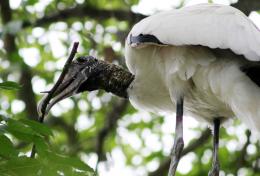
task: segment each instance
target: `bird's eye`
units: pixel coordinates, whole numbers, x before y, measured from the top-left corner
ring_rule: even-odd
[[[85,56],[81,57],[78,57],[76,60],[77,63],[83,63],[92,62],[90,63],[94,62],[98,62],[98,59],[94,58],[96,57],[90,56],[83,57]]]
[[[87,59],[84,57],[80,57],[76,59],[78,63],[82,63],[86,61]]]

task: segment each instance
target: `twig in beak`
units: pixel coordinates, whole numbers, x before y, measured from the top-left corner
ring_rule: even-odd
[[[67,60],[65,64],[61,74],[59,78],[53,87],[50,91],[46,91],[42,93],[48,93],[43,99],[40,104],[40,110],[41,114],[39,116],[38,121],[41,123],[43,123],[47,106],[49,103],[55,92],[58,88],[59,86],[62,82],[65,76],[68,71],[69,67],[77,52],[78,47],[79,43],[80,42],[74,42],[73,47]],[[34,158],[36,151],[35,143],[32,148],[30,157],[33,158]]]
[[[39,93],[50,93],[50,91],[42,91]]]

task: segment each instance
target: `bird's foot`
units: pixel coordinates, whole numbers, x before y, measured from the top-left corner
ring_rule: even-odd
[[[177,139],[176,143],[173,148],[171,152],[171,156],[175,156],[176,158],[180,158],[181,157],[181,153],[184,147],[184,143],[183,138],[178,138],[180,139]]]
[[[181,157],[181,153],[182,153],[184,147],[184,143],[183,138],[179,138],[174,145],[174,146],[171,152],[171,162],[169,171],[168,176],[175,176],[175,175],[179,161]]]
[[[213,167],[209,173],[208,176],[219,176],[219,172],[220,168],[219,164],[214,164]]]

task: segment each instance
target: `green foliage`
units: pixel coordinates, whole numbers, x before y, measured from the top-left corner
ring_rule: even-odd
[[[0,143],[1,141],[0,150],[0,156],[5,157],[3,158],[8,158],[17,157],[18,153],[14,147],[12,143],[8,137],[2,134],[0,134]]]
[[[53,150],[51,146],[47,143],[47,139],[52,136],[52,132],[50,128],[43,124],[31,120],[25,119],[17,120],[10,118],[2,118],[0,122],[1,123],[0,144],[0,172],[7,176],[16,176],[41,175],[43,176],[48,175],[52,176],[61,175],[80,175],[89,176],[93,174],[93,169],[88,166],[77,157],[70,157],[59,154]],[[24,143],[35,144],[38,155],[36,159],[27,156],[29,151],[26,152],[18,149],[15,145],[17,144],[17,140]]]
[[[45,157],[33,159],[25,156],[17,157],[8,160],[2,161],[1,160],[0,167],[0,172],[5,175],[8,176],[24,176],[33,175],[46,176],[46,175],[50,176],[69,175],[90,176],[93,171],[93,170],[85,165],[86,164],[81,163],[79,159],[76,159],[68,158],[51,153],[50,155],[46,155]]]
[[[138,0],[121,0],[123,1],[117,0],[109,0],[111,1],[103,0],[88,0],[88,4],[89,3],[95,7],[109,9],[128,9],[129,7],[130,6],[138,3],[140,1]]]
[[[12,19],[5,24],[2,16],[0,21],[1,25],[0,34],[0,96],[0,176],[28,176],[41,175],[46,176],[67,175],[72,176],[93,175],[93,170],[88,165],[95,166],[98,137],[107,132],[103,140],[102,155],[104,160],[107,156],[115,165],[119,163],[135,174],[139,169],[142,173],[137,175],[144,175],[155,170],[167,160],[172,145],[174,134],[174,114],[170,117],[140,113],[128,103],[123,110],[115,109],[120,100],[102,91],[81,94],[65,100],[59,104],[55,105],[43,125],[31,119],[37,119],[36,104],[42,97],[41,91],[49,90],[59,74],[73,42],[78,40],[80,44],[77,56],[94,55],[101,59],[124,65],[124,47],[125,38],[133,24],[137,22],[134,12],[130,13],[133,6],[137,4],[140,0],[52,0],[48,1],[40,0],[22,0],[22,2],[11,10]],[[221,170],[225,171],[225,175],[232,176],[238,175],[239,171],[246,176],[259,176],[258,171],[254,169],[254,164],[260,156],[260,148],[255,139],[250,139],[250,145],[246,146],[246,139],[245,130],[240,123],[236,122],[231,125],[231,130],[221,130],[220,149]],[[185,172],[178,172],[176,176],[203,176],[207,174],[211,166],[212,150],[212,143],[209,139],[187,155],[193,159],[184,164],[190,165],[190,169]],[[196,127],[189,129],[185,128],[184,135],[185,147],[189,146],[188,135],[192,133],[195,137],[192,141],[196,141],[200,134],[207,126],[200,122]],[[91,13],[93,9],[107,11],[115,15],[110,18],[101,13]],[[120,21],[116,16],[115,11],[125,12],[126,20]],[[36,147],[37,153],[35,160],[29,157],[33,143]],[[81,14],[79,10],[65,14],[76,7],[80,7],[91,15]],[[167,176],[167,167],[159,175]],[[119,114],[118,120],[112,118]],[[6,37],[9,33],[13,37]],[[123,174],[119,171],[118,176]],[[112,111],[113,116],[109,117]],[[181,4],[186,4],[183,0]],[[242,166],[237,165],[242,162]],[[23,53],[27,50],[27,54]]]
[[[17,90],[21,88],[22,87],[18,84],[14,82],[10,81],[8,81],[0,83],[0,89],[11,90]]]

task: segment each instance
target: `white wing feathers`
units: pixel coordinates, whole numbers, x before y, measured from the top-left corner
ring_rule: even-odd
[[[135,25],[129,35],[127,40],[128,42],[130,35],[135,36],[148,34],[153,35],[159,39],[164,44],[180,46],[181,45],[200,45],[212,48],[231,49],[234,53],[244,55],[248,60],[255,61],[260,61],[260,32],[250,19],[245,16],[242,12],[230,6],[211,4],[201,4],[194,6],[187,7],[177,10],[173,10],[160,13],[151,16],[144,19]]]

